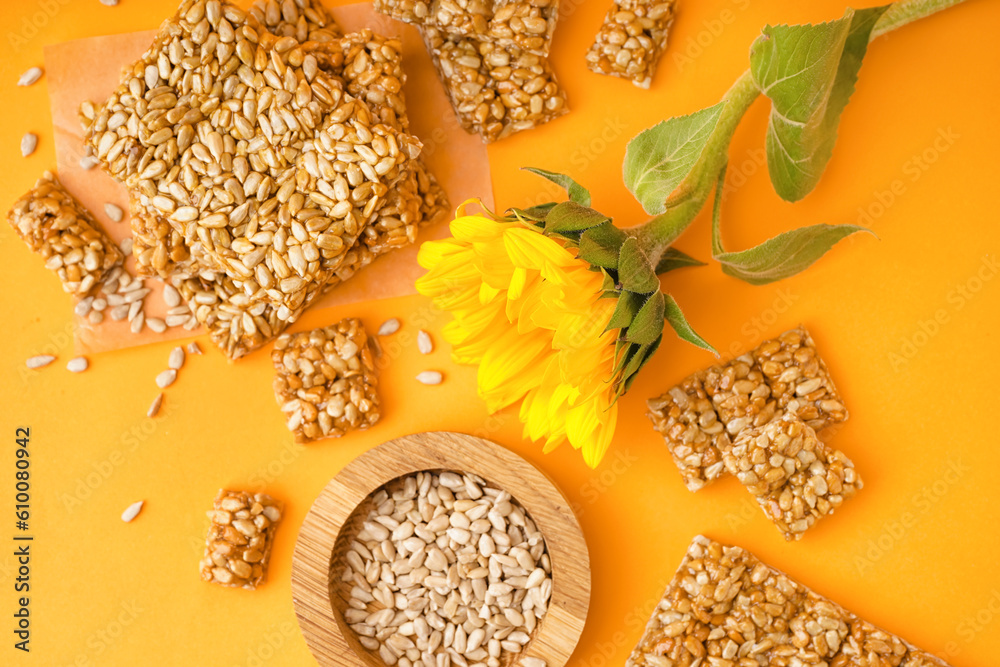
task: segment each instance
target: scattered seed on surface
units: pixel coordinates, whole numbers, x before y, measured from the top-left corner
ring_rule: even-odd
[[[174,370],[178,370],[183,367],[185,360],[185,352],[183,348],[178,346],[171,351],[168,361],[168,367]]]
[[[129,306],[124,304],[123,304],[112,307],[109,313],[110,316],[113,321],[120,321],[125,320],[128,314]]]
[[[168,284],[164,286],[163,293],[163,297],[165,302],[168,307],[173,308],[179,306],[181,302],[181,297],[177,289],[171,285]]]
[[[152,418],[156,416],[159,412],[161,408],[164,398],[164,394],[160,393],[153,401],[150,406],[147,412],[147,417]]]
[[[79,166],[83,169],[88,171],[91,170],[99,164],[99,160],[91,156],[83,156],[79,161]]]
[[[78,302],[74,308],[74,313],[80,317],[84,317],[88,315],[91,310],[94,299],[94,297],[87,297]]]
[[[37,135],[29,132],[22,137],[21,144],[21,152],[23,157],[27,157],[34,153],[36,149],[38,141]]]
[[[46,366],[55,361],[56,357],[51,355],[37,355],[26,360],[26,366],[30,369],[38,369]]]
[[[419,373],[416,377],[417,381],[426,385],[439,385],[443,380],[443,374],[437,371],[426,371]]]
[[[119,2],[119,0],[100,0],[101,4],[110,7],[117,6]]]
[[[187,354],[194,354],[201,355],[202,351],[200,347],[197,342],[193,341],[188,344],[187,349]]]
[[[150,317],[146,318],[145,325],[151,330],[156,333],[161,333],[165,332],[167,327],[163,319]]]
[[[104,207],[106,215],[115,223],[120,223],[124,217],[124,213],[122,208],[112,203],[106,203]]]
[[[125,237],[121,242],[119,246],[123,254],[127,256],[131,255],[133,247],[133,237]]]
[[[140,311],[135,317],[131,317],[131,311],[130,314],[130,329],[132,333],[136,334],[140,333],[143,327],[144,323],[144,314]]]
[[[18,81],[18,86],[30,86],[37,82],[42,77],[43,73],[42,68],[36,66],[29,69],[22,74]]]
[[[89,365],[89,361],[84,357],[78,357],[71,360],[67,363],[67,370],[76,373],[81,373],[88,369]]]
[[[434,347],[433,342],[429,333],[424,330],[419,330],[417,338],[417,344],[419,351],[423,354],[432,354]]]
[[[177,376],[177,371],[173,369],[169,369],[160,373],[156,378],[156,385],[162,389],[166,388],[173,384],[176,380]]]
[[[121,516],[122,520],[127,523],[132,521],[140,512],[144,504],[144,501],[139,501],[127,507]]]
[[[104,319],[104,316],[102,312],[94,310],[91,310],[88,316],[88,321],[92,324],[96,325],[102,323]]]
[[[383,336],[387,336],[396,333],[400,328],[400,321],[395,318],[391,318],[382,324],[378,331],[378,335]]]

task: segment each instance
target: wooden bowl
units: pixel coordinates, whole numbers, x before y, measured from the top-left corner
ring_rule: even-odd
[[[300,629],[317,662],[322,666],[379,667],[385,665],[377,654],[364,649],[342,616],[347,604],[339,579],[343,564],[342,558],[369,507],[369,497],[392,480],[420,471],[449,471],[474,473],[498,488],[508,491],[527,511],[543,535],[551,562],[553,588],[548,609],[536,628],[531,640],[515,658],[534,657],[544,659],[549,667],[566,665],[582,633],[588,610],[591,584],[588,550],[579,525],[565,497],[539,470],[511,451],[486,440],[457,433],[431,432],[401,437],[378,446],[351,462],[326,486],[305,518],[294,550],[291,581],[294,606]]]

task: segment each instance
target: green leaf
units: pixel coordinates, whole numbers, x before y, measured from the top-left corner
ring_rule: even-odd
[[[650,359],[659,347],[662,341],[662,335],[651,344],[643,347],[636,355],[633,359],[635,370],[630,371],[633,364],[631,364],[625,370],[624,379],[621,389],[622,394],[630,390],[633,383],[638,376],[641,369]],[[638,359],[637,363],[634,362]]]
[[[545,234],[563,234],[582,231],[602,224],[609,221],[608,217],[599,212],[571,201],[566,201],[558,204],[551,209],[545,219]]]
[[[665,295],[665,316],[666,320],[672,327],[678,336],[681,339],[713,353],[717,358],[719,355],[715,348],[699,335],[693,329],[687,321],[680,308],[671,295]]]
[[[698,260],[675,248],[668,248],[661,257],[655,269],[658,276],[677,269],[694,266],[703,266],[706,264]]]
[[[662,292],[657,291],[649,297],[635,315],[628,328],[626,335],[628,341],[642,345],[650,344],[662,335],[664,324],[665,300]]]
[[[592,264],[608,269],[617,269],[619,261],[619,251],[621,246],[628,237],[626,233],[614,226],[612,222],[608,221],[600,225],[586,230],[581,236],[579,246],[579,257]]]
[[[754,285],[768,284],[797,274],[813,264],[843,238],[860,231],[871,233],[869,229],[856,225],[847,224],[841,225],[818,224],[780,234],[753,248],[740,252],[724,252],[714,257],[723,265],[723,272]]]
[[[643,252],[635,238],[630,236],[621,246],[619,257],[618,278],[619,282],[623,288],[629,291],[646,294],[659,290],[659,281],[649,260]]]
[[[642,306],[646,298],[642,295],[636,294],[632,292],[623,292],[618,295],[618,301],[615,309],[605,331],[624,328],[629,326]]]
[[[591,204],[591,196],[589,191],[569,176],[532,167],[525,167],[524,170],[543,177],[556,184],[564,188],[567,192],[570,200],[588,208]]]
[[[639,134],[629,142],[624,163],[624,176],[625,184],[650,215],[665,213],[667,199],[690,174],[704,151],[723,111],[725,101],[688,115],[669,119]]]
[[[873,27],[888,6],[854,11],[848,8],[841,19],[821,24],[766,26],[751,48],[751,72],[759,88],[772,102],[766,145],[770,177],[777,193],[785,200],[796,201],[808,194],[817,184],[832,154],[840,116],[853,92]]]

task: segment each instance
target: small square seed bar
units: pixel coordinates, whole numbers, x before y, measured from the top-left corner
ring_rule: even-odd
[[[949,666],[892,635],[875,627],[767,565],[742,548],[725,546],[697,535],[654,612],[641,639],[626,662],[626,667],[676,667],[693,665],[746,666],[782,665],[854,667]]]
[[[454,37],[434,28],[424,28],[423,35],[462,127],[480,134],[485,142],[490,143],[520,131],[531,129],[568,113],[565,93],[559,85],[548,59],[513,46],[504,47],[490,41],[467,37]]]
[[[847,421],[848,413],[824,362],[819,356],[810,334],[804,328],[800,327],[784,333],[779,337],[761,344],[752,354],[762,371],[780,410],[794,413],[817,431],[835,423]]]
[[[649,88],[658,62],[666,47],[669,29],[673,19],[674,0],[615,0],[604,21],[586,58],[588,66],[593,72],[627,79],[640,88]]]
[[[814,430],[792,414],[763,426],[747,429],[736,438],[731,449],[722,454],[727,470],[738,477],[752,493],[764,511],[788,540],[797,540],[818,520],[831,513],[864,486],[852,463],[841,451],[830,448],[819,440]]]
[[[725,424],[727,433],[733,438],[746,428],[765,424],[778,415],[777,403],[771,396],[771,392],[760,369],[754,361],[751,355],[747,354],[733,360],[724,366],[713,366],[706,371],[704,379],[705,390],[712,401],[720,420]]]
[[[308,442],[327,437],[339,437],[351,430],[367,429],[379,420],[380,410],[372,344],[359,319],[349,318],[331,326],[297,334],[282,334],[275,343],[272,359],[276,372],[274,387],[276,399],[287,420],[287,425],[299,442]]]
[[[723,474],[722,450],[729,450],[730,442],[723,425],[718,419],[714,408],[703,387],[703,371],[690,376],[661,396],[648,401],[648,416],[656,429],[663,437],[688,489],[694,493],[714,481]]]
[[[275,532],[282,515],[281,506],[266,494],[220,490],[215,499],[213,509],[207,513],[211,521],[207,537],[205,554],[200,564],[201,579],[229,587],[240,587],[251,590],[255,589],[264,581]]]
[[[64,291],[82,299],[94,292],[111,270],[122,264],[123,256],[119,248],[104,232],[94,219],[62,186],[51,172],[45,172],[34,188],[19,199],[8,213],[8,220],[12,228],[29,247],[44,259],[46,268],[54,271],[62,281]]]

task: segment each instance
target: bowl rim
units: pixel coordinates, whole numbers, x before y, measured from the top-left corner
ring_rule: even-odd
[[[426,470],[449,470],[473,473],[511,494],[532,518],[544,537],[551,563],[553,585],[548,609],[531,641],[518,658],[532,657],[544,660],[548,667],[560,667],[567,664],[582,634],[589,607],[591,584],[589,554],[581,527],[566,497],[544,473],[519,455],[491,441],[460,433],[438,431],[407,435],[384,442],[349,462],[324,488],[307,513],[299,532],[293,552],[291,582],[293,605],[300,630],[317,663],[324,666],[372,667],[383,664],[367,651],[359,654],[357,638],[345,636],[346,624],[332,602],[329,583],[334,549],[345,525],[358,506],[386,483],[409,474]]]

